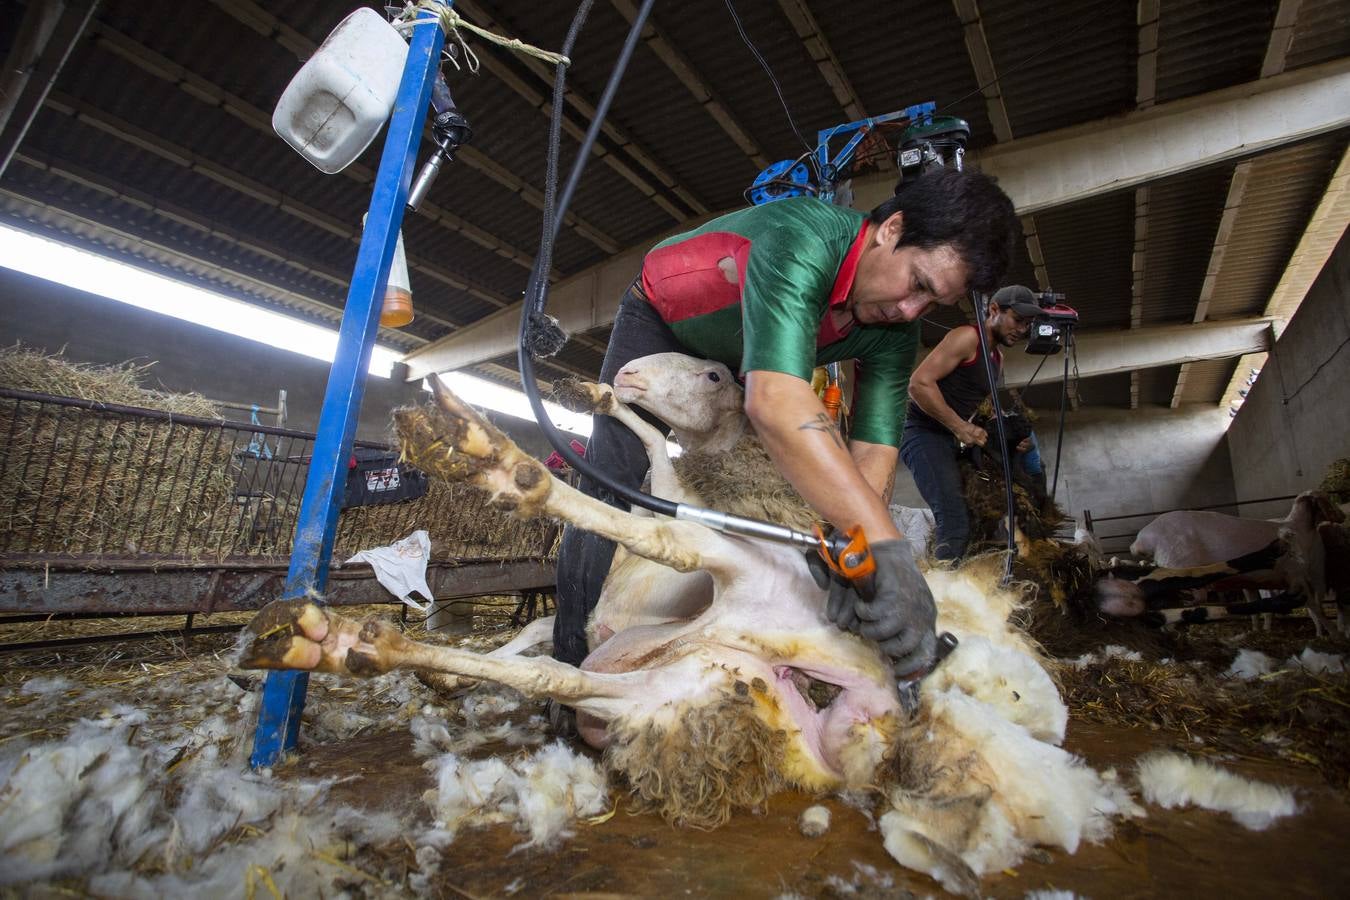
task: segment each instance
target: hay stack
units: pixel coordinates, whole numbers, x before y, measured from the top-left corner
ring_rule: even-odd
[[[1350,458],[1341,458],[1330,464],[1325,476],[1318,489],[1328,494],[1336,504],[1343,504],[1350,503]]]
[[[174,553],[196,557],[209,554],[220,538],[234,490],[230,442],[219,441],[215,431],[150,420],[139,420],[88,410],[3,400],[0,404],[0,433],[8,437],[0,453],[0,495],[8,505],[0,517],[0,551],[18,553],[81,553],[114,556],[142,553]],[[219,410],[202,396],[154,391],[140,386],[147,367],[129,363],[116,366],[83,365],[17,345],[0,350],[0,387],[218,419]]]

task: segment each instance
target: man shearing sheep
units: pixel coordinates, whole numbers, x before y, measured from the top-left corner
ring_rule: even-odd
[[[868,214],[809,198],[786,199],[730,213],[658,244],[645,258],[640,275],[621,300],[600,377],[610,384],[628,361],[658,352],[678,352],[723,362],[746,381],[746,413],[778,469],[820,516],[842,530],[861,524],[877,558],[876,592],[865,612],[871,634],[896,663],[897,675],[931,664],[935,641],[933,598],[886,507],[895,472],[906,389],[919,341],[918,319],[937,306],[953,304],[970,289],[992,290],[1007,267],[1015,220],[1012,203],[992,179],[977,172],[938,169],[899,185],[895,195]],[[613,555],[614,544],[570,527],[564,535],[559,555],[554,657],[576,665],[586,655],[585,622],[597,601]],[[595,465],[633,488],[641,485],[649,463],[638,438],[611,418],[596,415],[586,456]],[[815,365],[856,359],[858,375],[852,432],[847,443],[810,386]],[[613,496],[585,478],[581,490],[613,503]],[[864,606],[849,587],[846,604]]]
[[[934,556],[946,560],[960,558],[967,549],[970,528],[958,463],[958,443],[982,448],[988,440],[988,432],[970,421],[991,390],[974,324],[953,328],[915,370],[908,386],[910,400],[900,452],[925,502],[933,511],[935,523]],[[1025,338],[1032,321],[1041,311],[1031,291],[1022,285],[1009,285],[995,292],[985,320],[982,324],[996,380],[1002,369],[1001,347],[1011,347]]]

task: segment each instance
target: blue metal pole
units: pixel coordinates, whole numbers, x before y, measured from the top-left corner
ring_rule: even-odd
[[[335,359],[331,369],[301,505],[283,599],[296,600],[321,593],[325,589],[346,474],[386,286],[444,38],[435,16],[423,11],[414,32],[389,127],[344,312]],[[276,671],[269,673],[264,688],[250,764],[255,768],[273,765],[296,745],[308,682],[308,672]]]

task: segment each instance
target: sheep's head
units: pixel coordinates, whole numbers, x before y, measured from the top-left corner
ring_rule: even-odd
[[[1328,495],[1320,491],[1305,491],[1296,497],[1287,521],[1292,526],[1305,529],[1315,528],[1319,523],[1326,522],[1339,523],[1345,521],[1345,515],[1331,500]]]
[[[679,432],[703,435],[725,428],[729,419],[743,418],[743,392],[728,367],[718,362],[698,359],[678,353],[668,352],[641,357],[626,364],[614,379],[615,395],[620,401],[646,409]]]

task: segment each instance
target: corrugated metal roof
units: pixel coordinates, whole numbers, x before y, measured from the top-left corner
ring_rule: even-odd
[[[1179,364],[1139,370],[1137,374],[1139,386],[1139,403],[1140,407],[1155,406],[1168,406],[1173,398],[1175,387],[1181,367]]]
[[[1193,321],[1231,181],[1233,165],[1225,164],[1153,183],[1149,186],[1148,233],[1144,260],[1142,326]]]
[[[1252,161],[1252,170],[1209,309],[1209,318],[1261,315],[1346,146],[1347,136],[1342,133],[1313,140],[1258,157]]]
[[[1099,118],[1133,108],[1135,92],[1136,29],[1134,4],[1080,2],[1051,5],[1030,0],[988,0],[979,4],[990,48],[1015,137],[1023,137]]]
[[[1276,4],[1260,2],[1232,3],[1225,0],[1169,0],[1159,6],[1156,102],[1161,103],[1254,79],[1259,76],[1271,30]]]
[[[1213,404],[1221,402],[1223,393],[1232,377],[1238,363],[1238,358],[1228,359],[1202,360],[1190,364],[1181,398],[1181,403],[1201,403]]]
[[[1285,69],[1289,70],[1317,64],[1350,55],[1350,6],[1343,0],[1303,0],[1300,4],[1292,42],[1287,55]]]
[[[1053,288],[1066,294],[1066,302],[1080,312],[1080,327],[1087,329],[1122,328],[1130,325],[1134,207],[1134,191],[1120,191],[1082,202],[1042,212],[1036,218],[1047,269]]]

